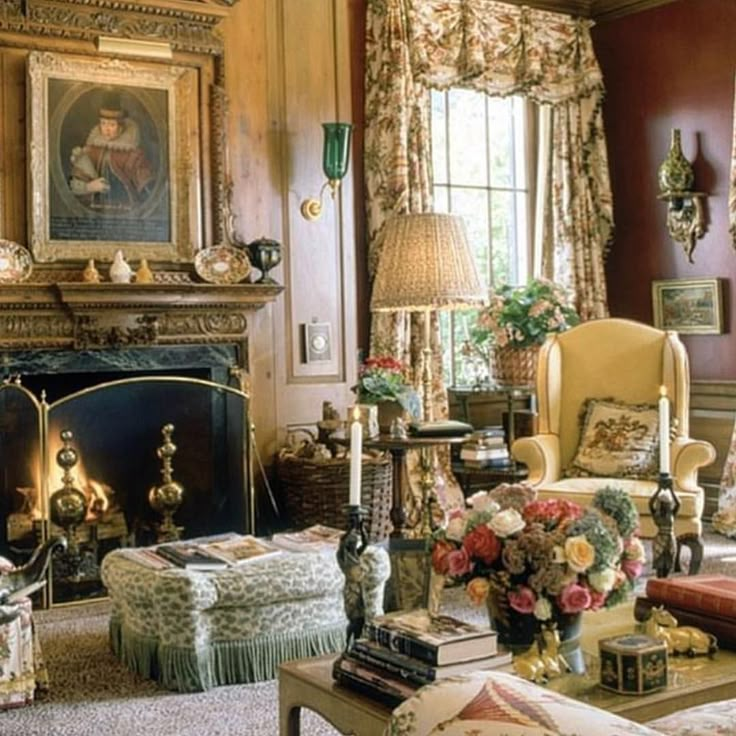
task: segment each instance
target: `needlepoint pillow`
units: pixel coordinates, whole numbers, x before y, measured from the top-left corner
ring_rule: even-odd
[[[659,431],[659,420],[657,407],[652,405],[632,405],[606,399],[590,399],[585,402],[579,447],[566,472],[567,476],[589,476],[656,480],[658,467]]]

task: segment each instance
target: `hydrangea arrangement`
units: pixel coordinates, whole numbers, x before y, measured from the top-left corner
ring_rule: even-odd
[[[641,573],[645,559],[644,547],[636,535],[638,514],[631,498],[622,489],[607,488],[597,491],[592,506],[585,508],[565,500],[532,500],[520,505],[499,505],[491,493],[478,493],[470,498],[471,508],[452,512],[446,527],[435,532],[432,539],[432,563],[435,571],[463,584],[470,600],[477,605],[487,602],[493,618],[506,623],[511,613],[532,614],[541,621],[556,620],[559,613],[572,614],[608,607],[624,600],[633,586],[633,582]]]
[[[499,347],[510,346],[521,348],[543,343],[547,333],[563,331],[579,323],[579,318],[574,306],[572,296],[564,287],[548,280],[539,278],[517,287],[505,284],[491,291],[489,305],[479,313],[476,324],[470,331],[470,343],[482,351],[490,342]]]
[[[375,404],[382,401],[396,401],[415,418],[420,415],[421,406],[419,396],[407,379],[403,365],[397,360],[389,356],[368,357],[360,366],[358,376],[358,383],[350,388],[356,395],[359,403],[370,404]]]

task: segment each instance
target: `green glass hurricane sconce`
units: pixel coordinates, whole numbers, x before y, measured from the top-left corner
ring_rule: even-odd
[[[327,179],[320,191],[319,199],[309,198],[303,201],[300,208],[303,217],[308,220],[317,220],[322,214],[322,200],[325,189],[329,187],[333,200],[342,180],[347,173],[353,124],[336,122],[322,124],[324,133],[323,154],[323,170]]]

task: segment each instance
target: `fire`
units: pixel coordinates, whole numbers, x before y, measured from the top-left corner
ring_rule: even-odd
[[[78,462],[71,470],[73,485],[84,493],[88,500],[85,522],[97,522],[111,508],[111,500],[114,494],[113,488],[88,476],[83,460],[80,455]],[[63,447],[57,433],[50,433],[51,443],[49,450],[49,457],[52,465],[49,469],[49,482],[48,486],[50,494],[63,486],[63,469],[57,465],[55,460],[57,452]],[[40,497],[39,492],[34,492],[31,513],[32,518],[37,519],[41,518]],[[41,464],[40,459],[37,455],[33,462],[36,489],[41,487]]]

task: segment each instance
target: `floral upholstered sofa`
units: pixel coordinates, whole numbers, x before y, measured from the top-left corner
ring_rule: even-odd
[[[687,709],[642,725],[559,694],[507,673],[492,671],[452,677],[424,687],[394,710],[384,736],[503,736],[733,736],[736,732],[736,699],[707,704]]]

